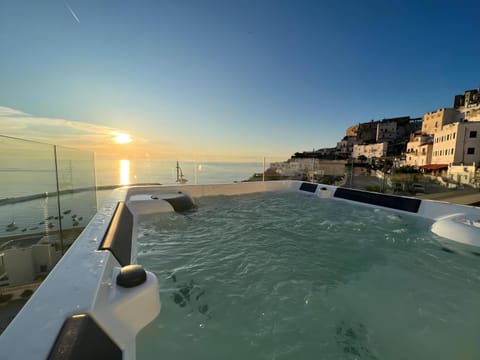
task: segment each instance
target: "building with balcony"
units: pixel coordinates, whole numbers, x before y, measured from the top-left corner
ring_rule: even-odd
[[[340,142],[337,142],[336,151],[336,157],[346,159],[350,157],[353,151],[353,149],[354,145],[358,143],[357,138],[355,137],[349,137],[345,136]]]
[[[420,133],[416,133],[411,135],[410,141],[407,143],[407,147],[405,155],[405,165],[408,165],[418,167],[426,165],[431,163],[433,147],[433,136],[425,135]]]

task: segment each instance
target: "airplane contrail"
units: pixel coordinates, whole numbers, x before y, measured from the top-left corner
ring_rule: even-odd
[[[66,1],[65,3],[66,5],[71,14],[78,23],[80,23],[80,21],[78,17],[70,6]]]

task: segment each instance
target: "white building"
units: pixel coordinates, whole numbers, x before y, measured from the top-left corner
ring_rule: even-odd
[[[475,163],[471,165],[453,165],[449,166],[447,174],[450,179],[460,184],[473,185],[479,185],[476,182],[476,168]]]
[[[39,241],[31,246],[31,239],[24,239],[14,240],[3,245],[0,251],[0,286],[15,286],[32,282],[36,280],[38,276],[47,274],[55,265],[61,257],[61,251],[55,246],[55,242],[50,240],[47,235]]]
[[[458,122],[446,125],[440,130],[435,133],[433,146],[432,159],[431,164],[454,165],[458,165],[462,164],[467,165],[480,162],[480,122]]]
[[[354,145],[353,150],[352,157],[357,159],[361,156],[365,156],[368,159],[385,157],[387,155],[388,143],[383,141],[382,143],[363,145]]]
[[[405,157],[405,165],[415,166],[418,167],[429,164],[431,163],[433,147],[433,137],[428,135],[420,134],[411,134],[410,140],[407,144],[407,147]]]

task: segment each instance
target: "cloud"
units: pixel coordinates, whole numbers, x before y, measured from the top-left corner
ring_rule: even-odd
[[[102,146],[112,145],[113,139],[119,132],[126,133],[126,131],[111,127],[83,122],[54,118],[36,117],[8,107],[0,107],[0,128],[3,135],[53,144],[75,147],[85,149]]]
[[[131,133],[127,130],[92,123],[55,118],[34,116],[12,108],[0,106],[0,135],[43,143],[72,148],[85,151],[95,152],[98,156],[112,158],[140,158],[151,157],[159,159],[175,159],[180,154],[174,145],[157,136],[151,139],[147,139]],[[127,134],[132,138],[132,142],[125,144],[120,144],[114,141],[119,133]]]
[[[21,111],[17,110],[7,107],[0,106],[0,117],[4,117],[21,116],[28,116],[30,115]]]
[[[9,107],[0,106],[0,135],[48,144],[53,144],[85,151],[95,152],[97,156],[120,159],[148,158],[157,159],[178,159],[222,161],[228,159],[235,161],[244,161],[248,155],[240,156],[236,150],[210,148],[206,151],[191,141],[187,141],[180,135],[176,137],[165,133],[149,132],[145,134],[148,138],[140,136],[141,127],[137,127],[137,133],[132,133],[127,130],[92,123],[56,118],[51,118],[32,115]],[[114,141],[119,133],[128,134],[132,139],[131,143],[120,144]],[[249,159],[258,159],[258,156],[250,156]],[[132,120],[133,125],[137,122]]]

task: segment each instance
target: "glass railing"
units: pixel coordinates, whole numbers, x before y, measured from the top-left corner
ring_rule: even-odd
[[[211,159],[206,160],[199,157],[195,159],[181,158],[174,160],[159,160],[147,159],[119,160],[97,159],[97,181],[101,188],[111,189],[111,184],[131,185],[136,184],[161,184],[165,185],[182,184],[186,185],[229,183],[246,181],[291,180],[299,180],[345,187],[382,193],[458,202],[465,204],[475,204],[480,202],[480,198],[477,199],[480,180],[480,175],[475,166],[457,166],[446,169],[425,169],[421,170],[401,165],[396,158],[370,160],[330,159],[295,158],[287,159],[275,156],[259,156],[237,161],[215,161]],[[101,200],[108,192],[98,192],[98,196]]]
[[[99,154],[1,136],[0,138],[0,331],[35,290],[95,214],[98,206],[107,198],[113,189],[120,186],[141,184],[184,185],[224,184],[248,181],[299,180],[383,193],[418,197],[467,204],[480,204],[478,187],[480,176],[475,167],[452,168],[435,171],[419,171],[408,167],[394,166],[395,162],[314,159],[310,158],[290,159],[274,156],[239,157],[232,161],[196,157],[171,160],[106,158]]]
[[[31,295],[88,223],[97,211],[94,154],[67,148],[13,138],[0,136],[0,325],[1,332],[21,306]]]
[[[304,158],[302,159],[291,159],[288,163],[278,164],[270,164],[265,175],[267,179],[287,178],[307,180],[313,182],[382,193],[416,197],[427,199],[438,200],[466,205],[480,205],[480,172],[474,164],[454,164],[447,167],[439,167],[433,166],[421,168],[417,168],[400,164],[397,159],[393,158],[370,160],[333,160]]]

